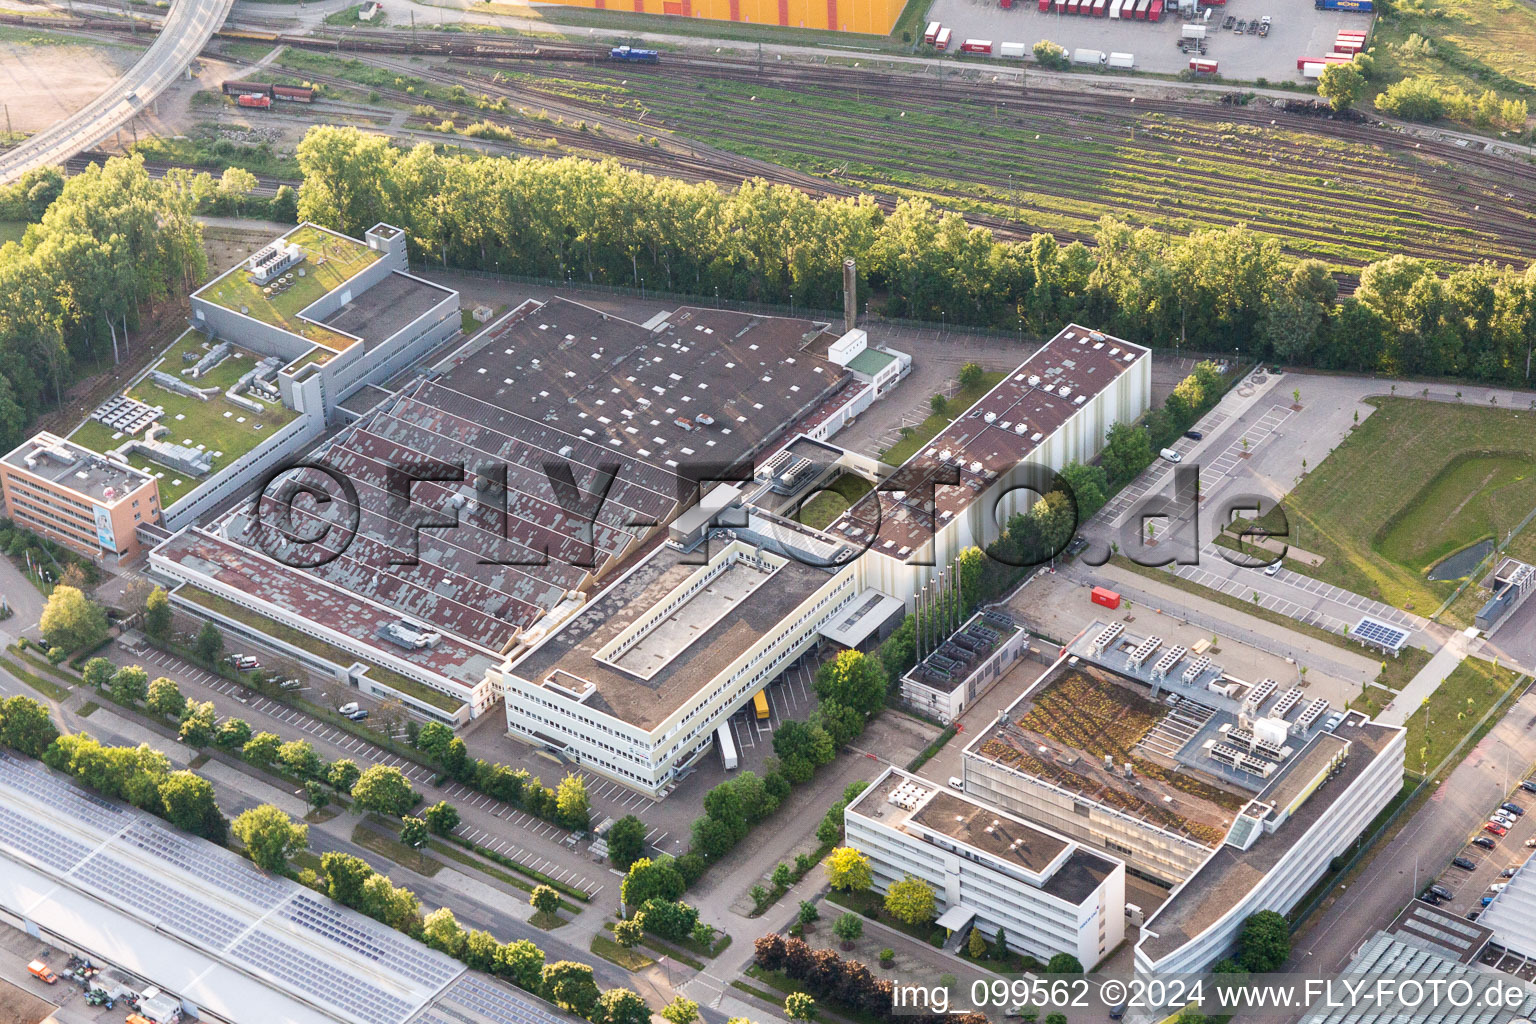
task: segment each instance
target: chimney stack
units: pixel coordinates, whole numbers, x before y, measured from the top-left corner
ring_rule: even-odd
[[[856,326],[857,308],[856,285],[856,265],[854,259],[845,259],[843,266],[844,282],[844,305],[845,333],[854,330]]]

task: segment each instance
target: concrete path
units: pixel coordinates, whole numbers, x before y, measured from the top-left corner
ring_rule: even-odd
[[[1471,652],[1472,648],[1482,646],[1468,640],[1462,633],[1455,633],[1434,655],[1431,659],[1374,719],[1381,724],[1397,726],[1404,725],[1408,719],[1438,688],[1441,684]]]

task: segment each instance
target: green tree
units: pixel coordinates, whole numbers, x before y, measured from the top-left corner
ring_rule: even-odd
[[[330,804],[331,800],[330,792],[315,779],[305,781],[304,788],[307,806],[313,811],[317,812]]]
[[[150,683],[147,693],[146,705],[149,711],[162,717],[179,719],[186,706],[186,701],[175,681],[167,677],[158,677]]]
[[[356,909],[361,907],[365,884],[375,873],[369,864],[357,856],[334,852],[328,852],[321,855],[321,871],[327,882],[327,894],[338,903]]]
[[[205,621],[202,626],[194,642],[194,652],[203,662],[211,664],[217,662],[224,652],[224,641],[221,633],[211,621]]]
[[[609,858],[612,864],[621,871],[627,871],[631,865],[644,854],[644,842],[648,829],[642,821],[631,813],[620,819],[611,826],[606,836]]]
[[[389,765],[375,764],[363,771],[350,792],[360,810],[378,813],[388,817],[400,817],[414,805],[415,794],[407,779],[399,769]]]
[[[452,805],[445,801],[440,801],[426,809],[422,816],[431,831],[435,834],[446,836],[452,834],[460,822],[459,812]]]
[[[802,900],[799,905],[797,913],[797,920],[803,926],[812,924],[820,918],[819,911],[814,902],[807,900]]]
[[[401,820],[401,826],[399,834],[400,842],[418,853],[418,860],[421,860],[422,852],[430,842],[430,833],[425,821],[420,818],[412,816],[404,816]]]
[[[40,758],[58,738],[59,734],[46,707],[32,698],[16,695],[0,701],[0,743],[29,757]]]
[[[49,646],[71,651],[94,648],[107,639],[108,627],[105,611],[77,588],[61,584],[56,586],[46,602],[39,624],[43,637]]]
[[[872,876],[868,857],[854,848],[845,846],[832,850],[826,862],[829,883],[832,888],[847,892],[858,892],[868,890],[872,884]]]
[[[243,756],[249,763],[263,768],[268,767],[276,761],[282,743],[278,735],[268,732],[260,732],[252,736],[245,744],[242,752]]]
[[[1100,461],[1108,475],[1111,485],[1118,486],[1133,478],[1152,462],[1153,455],[1150,437],[1144,428],[1118,421],[1110,427]]]
[[[310,743],[305,740],[294,740],[281,744],[277,753],[278,760],[288,772],[300,779],[318,778],[324,776],[325,766],[323,761]]]
[[[1070,66],[1070,61],[1064,48],[1058,44],[1047,40],[1041,40],[1033,45],[1033,55],[1041,67],[1053,70],[1067,70]]]
[[[861,937],[863,933],[863,926],[862,919],[857,913],[847,912],[842,914],[834,921],[832,929],[834,934],[844,943],[846,948]]]
[[[100,690],[108,684],[114,671],[113,663],[103,657],[97,656],[86,661],[82,669],[82,676],[85,683],[95,689]]]
[[[972,927],[967,944],[967,951],[972,958],[978,960],[986,956],[989,950],[988,942],[978,927]]]
[[[1071,491],[1076,503],[1079,522],[1085,521],[1094,515],[1106,504],[1109,485],[1105,469],[1099,466],[1090,466],[1074,461],[1062,468],[1059,475]]]
[[[824,702],[831,702],[851,708],[865,716],[875,713],[884,705],[888,683],[887,676],[879,660],[856,650],[845,650],[819,668],[814,683],[817,695]]]
[[[651,1024],[651,1012],[649,1007],[641,997],[629,989],[618,987],[606,990],[601,996],[592,1018],[594,1024]]]
[[[660,1016],[671,1024],[695,1024],[699,1019],[699,1011],[698,1004],[694,1001],[681,996],[677,996],[660,1011]]]
[[[567,774],[559,784],[556,796],[557,815],[560,823],[566,827],[575,830],[584,830],[589,826],[590,802],[583,779],[579,775]]]
[[[449,908],[443,906],[424,917],[422,939],[430,947],[449,956],[457,958],[463,955],[467,939],[467,935]]]
[[[157,586],[147,595],[143,620],[144,632],[150,637],[162,643],[169,637],[172,625],[172,610],[167,592],[162,588]]]
[[[1351,64],[1328,64],[1323,69],[1318,81],[1317,91],[1320,96],[1328,100],[1332,108],[1339,111],[1347,110],[1357,102],[1363,94],[1366,87],[1366,80],[1359,70]]]
[[[784,1007],[787,1016],[790,1020],[801,1021],[811,1021],[815,1019],[817,1012],[816,1004],[814,998],[805,992],[791,992],[786,996]]]
[[[167,821],[184,831],[209,837],[210,828],[222,838],[224,825],[212,785],[206,780],[192,772],[183,770],[169,773],[159,782],[159,794]]]
[[[593,976],[593,969],[588,965],[571,961],[559,961],[543,966],[540,985],[540,994],[561,1008],[582,1017],[590,1018],[600,998],[600,993]]]
[[[613,931],[614,939],[622,948],[632,948],[639,944],[643,936],[643,919],[641,915],[636,915],[636,917],[616,922]]]
[[[530,894],[529,903],[537,912],[548,915],[556,914],[561,902],[559,892],[550,886],[541,884],[535,887]]]
[[[351,794],[355,785],[362,773],[355,761],[343,757],[332,763],[327,772],[327,781],[336,791]]]
[[[957,381],[962,389],[971,390],[980,386],[985,378],[985,369],[975,362],[966,362],[960,369],[957,376]]]
[[[1446,115],[1445,96],[1439,84],[1432,78],[1425,76],[1407,78],[1394,83],[1375,99],[1375,103],[1378,109],[1387,114],[1408,120],[1424,122],[1435,121]]]
[[[1085,972],[1079,960],[1071,954],[1065,953],[1058,953],[1051,957],[1046,966],[1046,972],[1052,974],[1081,974]]]
[[[188,746],[199,749],[206,746],[214,740],[217,715],[216,707],[211,701],[199,702],[191,701],[186,703],[178,734],[179,739]]]
[[[891,884],[887,892],[884,903],[886,910],[900,920],[913,925],[925,924],[933,919],[937,906],[935,892],[927,882],[908,874],[902,879]]]
[[[438,722],[429,722],[422,726],[416,740],[416,746],[433,761],[441,762],[448,745],[454,738],[452,730],[447,726]]]
[[[249,724],[242,719],[231,717],[219,723],[215,732],[214,741],[219,748],[231,752],[241,750],[252,737],[252,730]]]
[[[1239,953],[1237,959],[1242,966],[1253,973],[1268,973],[1279,969],[1290,956],[1290,930],[1284,917],[1276,912],[1267,910],[1254,913],[1245,919],[1238,936]]]
[[[264,804],[242,813],[233,821],[232,830],[246,848],[253,862],[266,870],[278,872],[284,870],[289,855],[308,848],[307,826],[293,821],[281,809],[269,804]]]
[[[149,685],[147,672],[139,666],[124,666],[114,673],[109,684],[109,692],[113,699],[123,703],[132,704],[142,701],[147,697]]]
[[[686,889],[686,883],[670,858],[662,857],[654,861],[649,858],[642,858],[632,863],[621,885],[621,898],[624,904],[631,908],[637,908],[652,899],[671,901],[679,899]]]

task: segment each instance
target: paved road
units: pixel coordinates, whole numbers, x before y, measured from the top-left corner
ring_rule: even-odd
[[[1529,772],[1536,757],[1536,694],[1527,692],[1460,765],[1441,781],[1429,800],[1386,847],[1378,851],[1369,865],[1307,931],[1295,939],[1290,969],[1323,972],[1336,972],[1366,939],[1391,921],[1402,907],[1434,878],[1442,874],[1452,857],[1461,854],[1490,812]],[[1524,855],[1524,848],[1505,839],[1493,855],[1500,867]],[[1475,847],[1471,848],[1479,862],[1490,859]]]
[[[233,0],[175,0],[157,38],[127,74],[96,99],[68,117],[34,135],[0,157],[0,184],[8,184],[34,168],[62,164],[70,157],[101,142],[149,105],[183,72],[228,16]]]

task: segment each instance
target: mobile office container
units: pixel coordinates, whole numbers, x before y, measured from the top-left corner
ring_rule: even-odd
[[[1323,69],[1326,65],[1320,61],[1306,61],[1301,68],[1304,77],[1311,79],[1319,78]]]
[[[993,50],[993,42],[989,40],[973,39],[967,39],[962,43],[961,52],[966,53],[982,55],[990,55]]]
[[[1134,56],[1132,53],[1118,52],[1111,52],[1108,61],[1108,66],[1112,68],[1121,69],[1132,69],[1134,66]]]
[[[770,716],[769,703],[767,699],[765,690],[760,690],[754,697],[755,716],[759,720],[767,720]]]
[[[931,45],[934,43],[941,28],[941,23],[937,21],[928,23],[924,36],[924,43]]]
[[[720,749],[725,770],[730,771],[738,767],[739,761],[730,723],[726,721],[717,730],[717,743]]]
[[[1206,38],[1206,29],[1204,25],[1184,25],[1181,30],[1181,37],[1185,39],[1191,39],[1202,40]]]
[[[1218,71],[1218,61],[1204,58],[1192,58],[1189,62],[1189,69],[1196,74],[1216,74]]]
[[[947,27],[942,27],[935,39],[935,46],[938,51],[945,51],[948,49],[951,39],[951,29]]]
[[[1322,10],[1337,11],[1374,12],[1373,0],[1315,0],[1315,9]]]
[[[273,85],[272,94],[276,99],[304,103],[313,102],[314,92],[313,88],[279,85]]]
[[[1109,18],[1113,19],[1117,19],[1121,18],[1125,0],[1111,0],[1109,12]]]
[[[1102,63],[1104,59],[1103,53],[1095,49],[1080,48],[1073,51],[1073,63],[1087,65],[1097,65]]]
[[[237,98],[237,105],[246,108],[267,109],[271,107],[272,101],[270,97],[265,95],[242,95]]]
[[[1024,43],[1010,42],[1004,42],[1000,44],[999,50],[1000,56],[1007,58],[1024,58],[1026,51],[1026,47]]]
[[[1091,602],[1112,609],[1119,609],[1121,602],[1121,594],[1100,586],[1094,586],[1091,591]]]
[[[1164,0],[1152,0],[1148,13],[1148,21],[1161,22],[1164,11]]]

